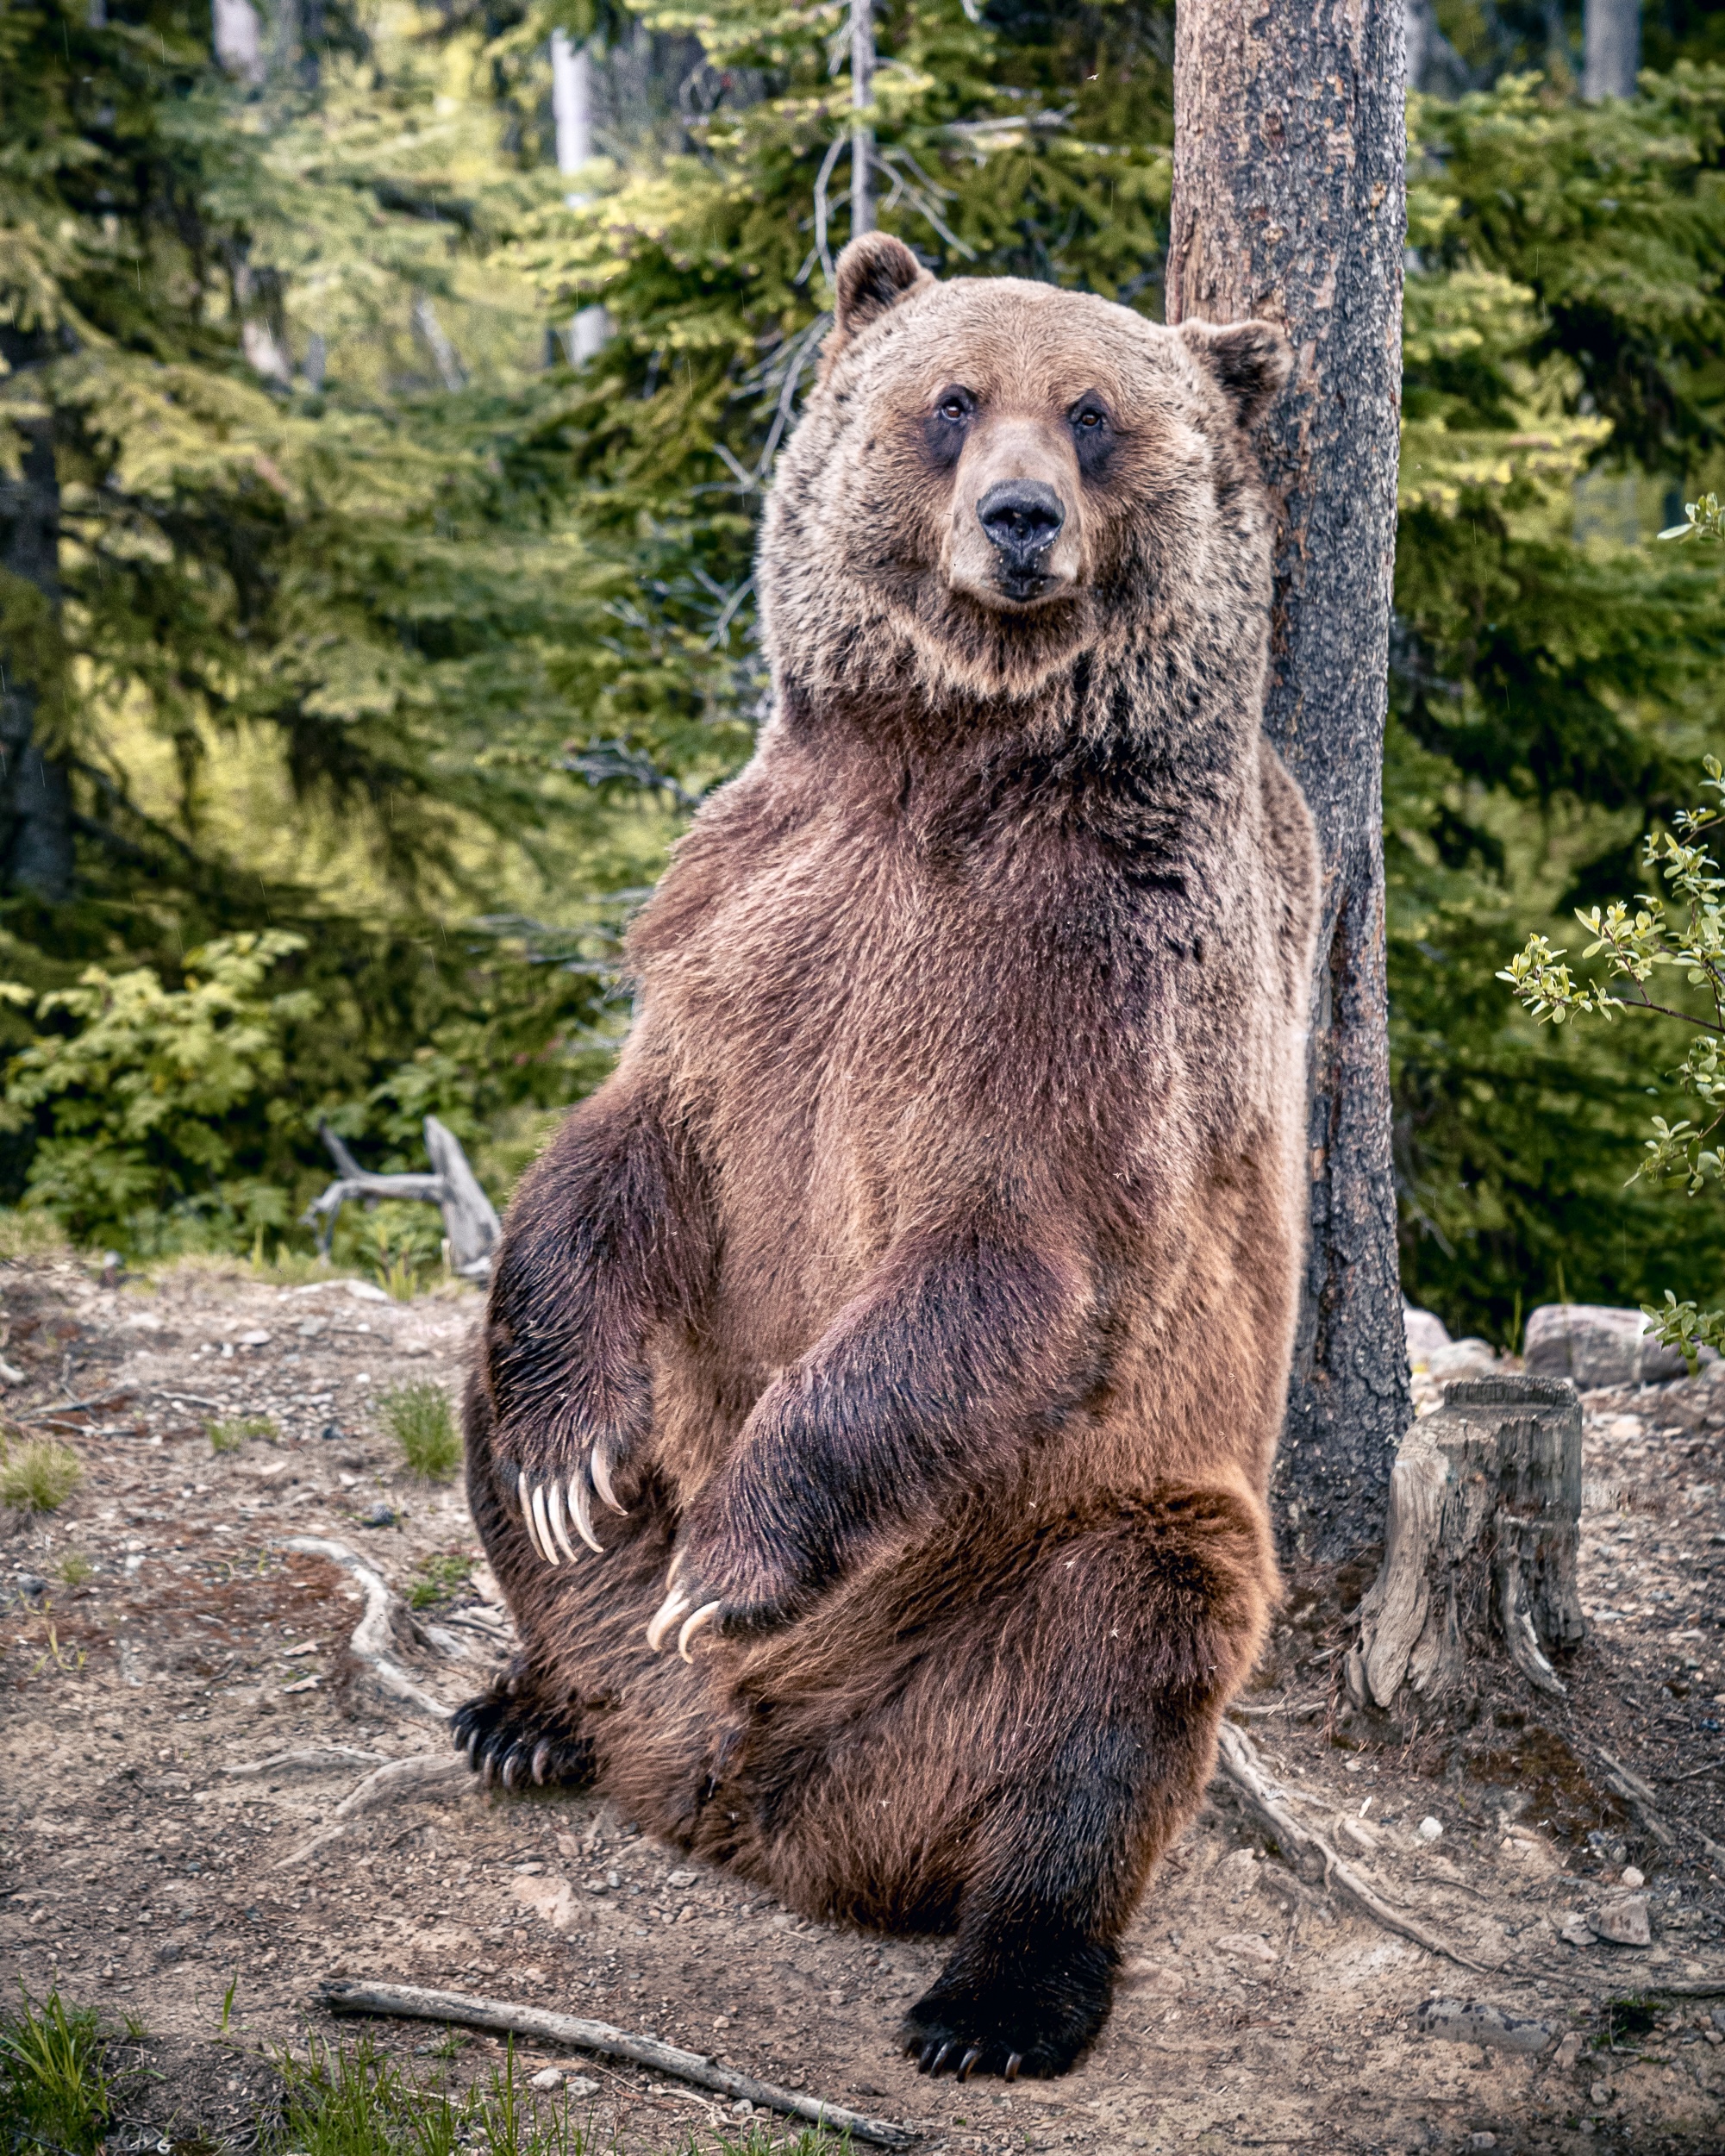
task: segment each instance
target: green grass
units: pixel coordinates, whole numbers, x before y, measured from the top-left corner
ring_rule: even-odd
[[[461,1441],[453,1423],[447,1396],[442,1386],[428,1379],[390,1388],[379,1396],[378,1406],[384,1423],[398,1446],[406,1465],[415,1473],[432,1482],[446,1482],[453,1477],[462,1460]]]
[[[97,2156],[107,2129],[110,2107],[109,2091],[103,2060],[103,2040],[95,2015],[87,2009],[68,2009],[54,1990],[38,2006],[20,1986],[20,2010],[0,2017],[0,2143],[13,2152],[41,2151],[58,2156]]]
[[[531,2090],[524,2084],[511,2043],[503,2059],[466,2091],[448,2089],[446,2070],[422,2078],[410,2075],[366,2036],[340,2048],[315,2042],[305,2059],[278,2059],[284,2088],[278,2121],[260,2132],[259,2156],[853,2156],[853,2144],[814,2128],[794,2132],[772,2124],[740,2122],[734,2129],[697,2130],[649,2151],[637,2142],[630,2148],[591,2127],[591,2103]]]
[[[77,1490],[83,1478],[83,1465],[72,1448],[53,1440],[28,1440],[7,1447],[0,1457],[0,1503],[32,1511],[53,1511]]]
[[[409,1606],[415,1609],[430,1609],[447,1600],[465,1584],[472,1570],[474,1559],[458,1553],[434,1553],[421,1559],[416,1568],[420,1576],[412,1582],[408,1593]]]
[[[84,1554],[74,1551],[66,1553],[60,1558],[57,1567],[58,1576],[64,1585],[75,1588],[85,1583],[94,1575],[95,1567],[91,1560]]]
[[[205,1427],[213,1453],[223,1454],[237,1452],[250,1440],[274,1440],[278,1435],[278,1427],[272,1418],[266,1416],[244,1416],[209,1422]]]

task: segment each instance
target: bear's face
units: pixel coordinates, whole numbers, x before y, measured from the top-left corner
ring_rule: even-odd
[[[784,673],[809,688],[898,684],[993,695],[1028,692],[1078,653],[1143,629],[1150,617],[1213,608],[1219,592],[1262,613],[1268,594],[1268,516],[1243,430],[1285,378],[1288,350],[1280,333],[1262,323],[1168,330],[1094,297],[1014,279],[933,280],[901,243],[877,234],[846,249],[822,380],[782,462],[762,550],[761,581],[771,646]]]

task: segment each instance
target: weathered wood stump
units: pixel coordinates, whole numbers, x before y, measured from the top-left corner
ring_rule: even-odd
[[[437,1204],[444,1215],[450,1267],[457,1275],[478,1281],[488,1278],[493,1253],[501,1235],[500,1221],[454,1134],[434,1116],[427,1116],[422,1128],[434,1172],[428,1174],[374,1174],[362,1170],[340,1137],[324,1123],[319,1132],[338,1169],[338,1177],[309,1207],[303,1221],[316,1228],[321,1252],[328,1257],[341,1206],[353,1199],[371,1207],[384,1200],[421,1201]]]
[[[1529,1686],[1552,1695],[1566,1690],[1549,1658],[1579,1643],[1584,1634],[1577,1578],[1582,1471],[1580,1405],[1574,1385],[1560,1379],[1509,1376],[1456,1380],[1445,1387],[1443,1408],[1415,1423],[1403,1440],[1391,1476],[1384,1558],[1378,1577],[1359,1606],[1359,1636],[1344,1666],[1353,1703],[1428,1723],[1464,1711],[1478,1688],[1478,1660],[1505,1654]]]

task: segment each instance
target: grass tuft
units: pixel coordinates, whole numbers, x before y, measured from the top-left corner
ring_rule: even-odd
[[[237,1452],[250,1440],[274,1440],[279,1434],[278,1427],[272,1418],[266,1416],[244,1416],[209,1422],[205,1427],[212,1451],[218,1455]]]
[[[83,1465],[72,1449],[53,1440],[29,1440],[6,1449],[0,1456],[0,1503],[32,1511],[49,1512],[57,1509],[78,1488],[83,1478]]]
[[[0,2142],[14,2152],[42,2151],[48,2156],[97,2156],[108,2124],[110,2104],[97,2016],[86,2009],[68,2009],[54,1990],[38,2007],[20,1985],[21,2010],[0,2018]]]
[[[62,1584],[73,1588],[83,1584],[94,1576],[95,1567],[91,1559],[82,1553],[69,1551],[60,1558],[56,1570]]]
[[[473,1569],[474,1559],[463,1553],[433,1553],[420,1559],[416,1568],[419,1576],[411,1584],[408,1595],[409,1606],[416,1610],[432,1608],[449,1600],[466,1583]]]
[[[378,1403],[383,1420],[398,1445],[407,1466],[415,1473],[433,1483],[451,1480],[461,1463],[462,1449],[459,1437],[454,1427],[447,1393],[440,1384],[427,1379],[393,1387],[380,1395]]]

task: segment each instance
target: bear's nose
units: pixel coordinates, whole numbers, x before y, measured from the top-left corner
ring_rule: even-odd
[[[1053,544],[1064,526],[1066,514],[1057,493],[1047,484],[1025,478],[1000,481],[988,489],[977,503],[977,516],[990,541],[1006,559],[1007,567],[1022,572]]]

